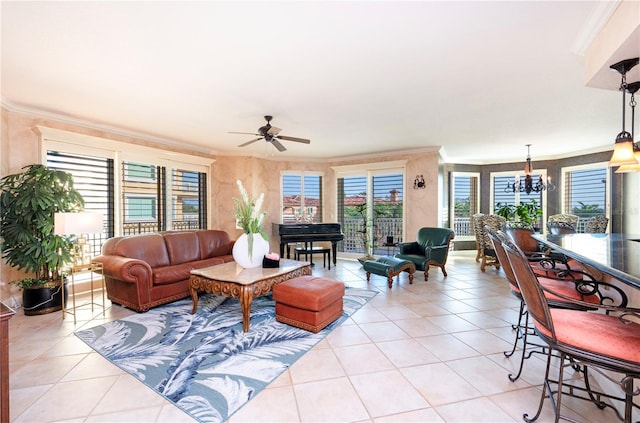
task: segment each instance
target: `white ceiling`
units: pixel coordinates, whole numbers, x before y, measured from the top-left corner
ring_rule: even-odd
[[[600,3],[583,1],[483,2],[388,1],[290,2],[12,2],[2,1],[2,103],[11,110],[23,110],[93,125],[214,154],[276,155],[283,159],[306,158],[314,160],[333,159],[355,155],[440,146],[448,163],[484,163],[523,160],[529,143],[534,161],[585,151],[610,149],[621,126],[621,99],[615,82],[609,89],[587,88],[584,81],[584,49],[594,31],[594,16],[604,13]],[[288,151],[280,153],[262,140],[242,149],[236,146],[254,137],[227,133],[231,131],[254,132],[263,124],[266,113],[274,116],[272,124],[282,129],[281,135],[312,139],[310,146],[284,141]]]

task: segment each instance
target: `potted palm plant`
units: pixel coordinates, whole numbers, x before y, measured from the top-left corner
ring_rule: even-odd
[[[519,205],[498,203],[496,206],[496,214],[502,216],[508,222],[519,222],[519,224],[526,226],[535,227],[539,219],[542,215],[542,209],[536,200],[533,199],[525,203],[519,203]]]
[[[374,259],[372,254],[373,250],[373,246],[371,244],[371,240],[370,233],[373,228],[373,223],[372,219],[368,218],[367,213],[367,206],[366,202],[361,204],[353,206],[359,216],[360,215],[362,219],[362,227],[358,231],[361,235],[364,247],[364,256],[356,258],[362,265],[365,261]]]
[[[23,308],[26,315],[41,314],[60,310],[64,288],[61,282],[63,278],[62,271],[64,264],[70,262],[73,245],[71,238],[54,234],[54,213],[80,211],[84,204],[81,194],[74,188],[72,175],[63,171],[51,169],[39,164],[22,167],[22,172],[6,176],[0,179],[0,230],[2,258],[11,266],[25,273],[25,277],[11,282],[22,289]]]

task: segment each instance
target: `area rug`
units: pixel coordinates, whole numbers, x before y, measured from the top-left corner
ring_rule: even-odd
[[[375,291],[347,287],[344,299],[343,316],[316,334],[275,321],[275,304],[270,294],[253,299],[249,332],[242,331],[242,317],[239,301],[210,294],[200,296],[197,313],[191,315],[192,299],[186,299],[159,307],[142,314],[138,314],[74,333],[81,339],[104,357],[160,394],[199,422],[221,422],[226,420],[341,323],[376,295]]]

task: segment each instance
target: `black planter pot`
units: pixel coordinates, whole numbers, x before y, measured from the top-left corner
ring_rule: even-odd
[[[65,305],[67,302],[68,297],[67,284],[65,281],[64,290],[63,290],[60,285],[48,287],[28,288],[24,288],[22,294],[24,315],[37,315],[46,314],[62,310],[62,290],[64,293]]]

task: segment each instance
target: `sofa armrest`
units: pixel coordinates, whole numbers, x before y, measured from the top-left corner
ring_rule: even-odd
[[[101,255],[94,258],[93,261],[98,262],[102,264],[102,272],[105,277],[119,280],[124,282],[133,283],[146,282],[150,287],[153,272],[149,264],[142,260],[113,255]]]

